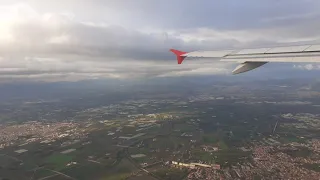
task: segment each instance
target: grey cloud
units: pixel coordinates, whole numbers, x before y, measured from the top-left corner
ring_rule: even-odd
[[[284,0],[280,1],[274,0],[263,1],[249,0],[240,1],[236,0],[222,1],[211,1],[203,0],[191,1],[177,0],[173,1],[167,0],[158,1],[138,0],[133,1],[115,0],[106,1],[100,0],[96,0],[95,2],[106,7],[117,9],[119,13],[128,11],[129,17],[124,17],[130,21],[134,21],[141,25],[150,24],[155,27],[180,28],[211,27],[210,28],[229,30],[232,29],[244,29],[259,28],[268,26],[271,24],[265,23],[264,19],[275,19],[279,17],[286,17],[294,15],[298,17],[311,12],[318,12],[319,2],[316,0]]]
[[[167,0],[154,2],[146,0],[128,1],[110,0],[112,1],[95,1],[107,7],[117,9],[119,14],[126,12],[127,16],[120,18],[125,22],[135,22],[135,26],[149,26],[162,29],[174,29],[183,32],[184,30],[189,31],[199,28],[206,28],[218,31],[248,31],[258,33],[267,37],[272,35],[281,38],[310,38],[320,35],[318,30],[320,27],[318,20],[320,17],[319,9],[320,5],[320,1],[316,0],[284,0],[280,1],[274,0],[264,1],[248,0],[240,1],[236,0],[226,1],[209,1],[205,0],[191,1],[176,0],[174,1]]]
[[[140,62],[136,61],[135,62],[115,63],[110,64],[106,63],[99,62],[92,62],[88,63],[82,62],[77,61],[73,66],[65,66],[67,65],[57,63],[54,67],[49,63],[47,64],[44,62],[38,65],[34,64],[28,65],[33,68],[12,68],[8,70],[4,69],[0,69],[1,79],[21,79],[24,77],[28,79],[42,80],[49,76],[51,81],[55,79],[59,80],[59,77],[65,77],[62,79],[78,79],[107,78],[145,78],[154,77],[173,76],[205,74],[225,74],[228,70],[231,64],[206,62],[204,61],[199,64],[190,62],[190,61],[185,63],[185,66],[171,65],[166,65],[165,63],[149,64],[144,64],[144,62]],[[203,69],[203,65],[211,66],[215,68],[207,69]]]
[[[4,54],[8,51],[15,53],[53,54],[82,55],[89,56],[125,58],[142,60],[141,59],[153,60],[156,59],[169,59],[173,57],[167,52],[169,48],[176,48],[186,50],[228,48],[244,45],[249,42],[241,42],[236,36],[243,38],[250,38],[250,34],[257,36],[248,44],[260,44],[256,42],[270,41],[270,45],[278,39],[307,38],[319,37],[317,18],[311,18],[297,24],[291,24],[286,26],[272,27],[264,27],[259,24],[260,20],[266,17],[270,19],[296,19],[299,15],[292,16],[284,9],[290,9],[290,11],[302,13],[314,8],[315,1],[303,1],[304,7],[301,1],[294,0],[290,2],[290,8],[287,8],[288,1],[276,1],[272,3],[260,2],[249,0],[239,3],[237,1],[221,2],[201,1],[184,3],[179,0],[171,2],[167,1],[155,2],[140,0],[135,1],[93,1],[97,4],[101,4],[110,8],[115,8],[120,13],[125,11],[134,18],[130,20],[137,22],[140,18],[148,24],[154,22],[161,26],[166,27],[166,23],[157,18],[158,16],[178,23],[173,27],[175,35],[168,35],[165,28],[162,32],[152,33],[146,33],[128,28],[124,28],[125,24],[121,26],[100,26],[96,23],[87,24],[70,19],[66,16],[59,14],[55,14],[51,17],[50,22],[36,21],[37,22],[30,21],[14,26],[12,30],[13,36],[20,40],[17,44],[13,44],[11,48],[5,47],[1,48]],[[236,27],[242,31],[241,34],[233,28],[227,29],[229,31],[219,30],[224,25],[219,23],[215,26],[211,26],[209,21],[213,21],[212,18],[216,18],[225,23],[229,22],[228,18],[222,15],[218,16],[223,11],[230,11],[236,14],[236,17],[231,18],[241,24],[243,19],[253,22],[259,26],[259,29],[250,29],[250,26],[245,25],[247,31],[242,30],[240,25],[236,23]],[[178,36],[191,32],[195,32],[200,27],[206,28],[214,32],[217,39],[211,37],[213,33],[204,35],[209,39],[199,40],[184,41]],[[173,16],[180,13],[181,11],[190,27],[184,30],[180,28],[178,20]],[[49,44],[45,43],[51,38],[59,38],[59,36],[64,36],[68,39],[68,43]],[[220,33],[229,34],[240,34],[234,36],[221,38]],[[204,21],[204,25],[197,24],[197,20],[191,18],[199,19],[199,21]],[[177,8],[182,5],[185,8]],[[260,18],[259,21],[252,18]],[[249,17],[244,17],[247,13]],[[193,36],[199,36],[199,33]]]
[[[1,78],[11,78],[46,79],[55,80],[60,78],[69,79],[106,77],[111,78],[126,78],[174,76],[205,74],[226,74],[233,65],[213,62],[207,62],[198,60],[186,61],[183,66],[177,66],[173,55],[167,51],[171,48],[181,49],[185,51],[202,50],[265,45],[272,45],[276,43],[306,38],[313,39],[320,36],[318,30],[320,25],[316,22],[318,14],[314,13],[316,1],[306,1],[290,0],[290,8],[286,8],[289,0],[268,2],[257,2],[252,0],[220,2],[198,1],[185,2],[181,0],[156,2],[139,0],[135,1],[73,1],[74,5],[88,7],[86,13],[71,15],[65,12],[47,14],[39,13],[36,17],[23,19],[12,26],[10,32],[15,41],[9,42],[0,42],[0,52],[2,57],[0,67]],[[104,16],[104,9],[113,9],[114,14],[112,18],[119,19],[118,25],[108,23]],[[101,16],[95,21],[85,21],[80,18],[86,16],[93,18],[93,14]],[[143,27],[152,27],[148,30]]]
[[[137,30],[127,29],[120,26],[106,26],[90,25],[70,20],[68,21],[59,22],[60,16],[57,15],[54,27],[50,22],[39,21],[33,22],[28,21],[21,24],[16,24],[12,29],[12,34],[19,41],[11,44],[4,44],[0,50],[2,54],[29,55],[42,55],[46,56],[73,55],[90,57],[94,60],[96,60],[92,57],[123,58],[141,60],[161,60],[172,59],[172,54],[168,53],[169,48],[176,48],[186,50],[207,49],[221,47],[229,47],[237,41],[231,39],[215,40],[200,40],[202,41],[193,40],[186,42],[177,37],[163,33],[144,33]],[[66,42],[50,43],[50,38],[66,37]]]

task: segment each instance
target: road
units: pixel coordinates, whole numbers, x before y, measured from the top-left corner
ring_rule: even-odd
[[[125,151],[126,157],[136,168],[137,168],[145,172],[149,175],[153,177],[158,180],[163,180],[163,179],[151,172],[144,168],[139,164],[134,161],[131,157],[127,150]]]

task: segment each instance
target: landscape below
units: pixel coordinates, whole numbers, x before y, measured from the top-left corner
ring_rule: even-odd
[[[112,82],[79,82],[66,85],[62,83],[23,85],[4,85],[0,87],[2,91],[0,106],[0,179],[36,179],[40,180],[67,179],[133,180],[144,179],[231,179],[319,179],[320,172],[320,83],[315,80],[302,81],[286,80],[275,80],[238,82],[229,80],[195,80],[175,82],[138,82],[134,83]]]

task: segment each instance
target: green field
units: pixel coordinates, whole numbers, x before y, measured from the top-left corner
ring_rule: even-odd
[[[71,162],[74,157],[71,155],[57,154],[53,154],[55,155],[52,155],[46,158],[45,162],[53,165],[55,170],[60,170],[64,168],[67,163]]]
[[[132,173],[138,170],[133,164],[126,159],[123,159],[117,166],[107,171],[106,171],[105,175],[100,178],[102,180],[121,180],[125,179]]]
[[[215,163],[215,158],[213,154],[209,152],[207,152],[200,150],[194,150],[192,153],[194,158],[191,160],[196,161],[201,160],[201,161],[209,163]]]
[[[116,174],[106,177],[99,179],[102,180],[126,180],[130,175],[130,173],[123,173],[119,174]]]
[[[314,170],[312,171],[320,172],[320,164],[307,164],[307,163],[301,166],[307,169]]]

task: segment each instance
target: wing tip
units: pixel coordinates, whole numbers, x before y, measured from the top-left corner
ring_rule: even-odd
[[[183,60],[187,57],[186,56],[182,56],[188,52],[185,52],[174,49],[170,49],[170,51],[176,55],[177,60],[178,64],[182,64]]]

